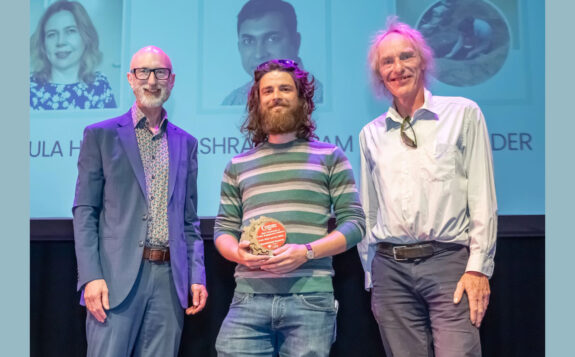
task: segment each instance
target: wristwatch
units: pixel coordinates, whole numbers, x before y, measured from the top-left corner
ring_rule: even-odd
[[[306,258],[309,260],[314,259],[314,252],[310,244],[308,243],[306,243],[305,246],[307,250],[306,254]]]

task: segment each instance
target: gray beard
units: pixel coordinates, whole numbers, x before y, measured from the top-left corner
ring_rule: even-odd
[[[144,91],[144,87],[138,88],[137,98],[141,104],[145,107],[152,108],[157,108],[162,106],[167,100],[169,98],[170,92],[168,89],[162,89],[159,97],[147,96]]]

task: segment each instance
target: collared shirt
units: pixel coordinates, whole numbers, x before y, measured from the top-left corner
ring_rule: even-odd
[[[402,142],[400,135],[401,117],[392,105],[388,111],[365,126],[360,133],[361,165],[360,195],[366,215],[366,235],[357,248],[366,274],[366,288],[372,288],[371,267],[377,243],[411,244],[428,241],[450,242],[470,246],[470,256],[466,270],[480,272],[490,277],[493,273],[497,225],[497,207],[494,183],[491,148],[483,114],[477,104],[465,98],[432,96],[426,89],[424,104],[414,114],[411,122],[417,139],[417,148],[410,148]]]
[[[132,108],[132,118],[136,134],[140,154],[144,168],[148,205],[148,226],[146,242],[146,246],[158,248],[167,247],[169,238],[167,209],[168,193],[169,161],[169,155],[167,139],[165,134],[167,123],[167,114],[165,110],[162,110],[162,120],[157,133],[153,134],[149,127],[149,123],[143,112],[134,104]]]

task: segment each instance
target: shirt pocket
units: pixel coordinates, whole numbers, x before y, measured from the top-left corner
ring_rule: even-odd
[[[419,159],[420,173],[424,179],[430,182],[443,182],[453,179],[455,175],[456,165],[457,149],[454,145],[444,144],[436,144],[434,148],[422,148],[419,151]]]

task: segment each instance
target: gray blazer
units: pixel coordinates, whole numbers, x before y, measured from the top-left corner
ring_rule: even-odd
[[[86,283],[96,279],[104,279],[108,285],[110,309],[118,306],[128,295],[137,277],[141,263],[147,233],[148,205],[145,184],[145,176],[130,111],[122,116],[88,126],[85,130],[78,161],[78,173],[73,210],[74,236],[78,270],[78,290],[83,289]],[[204,253],[197,212],[197,139],[169,122],[166,129],[169,154],[168,221],[171,264],[174,281],[182,308],[188,307],[189,284],[205,284]]]

